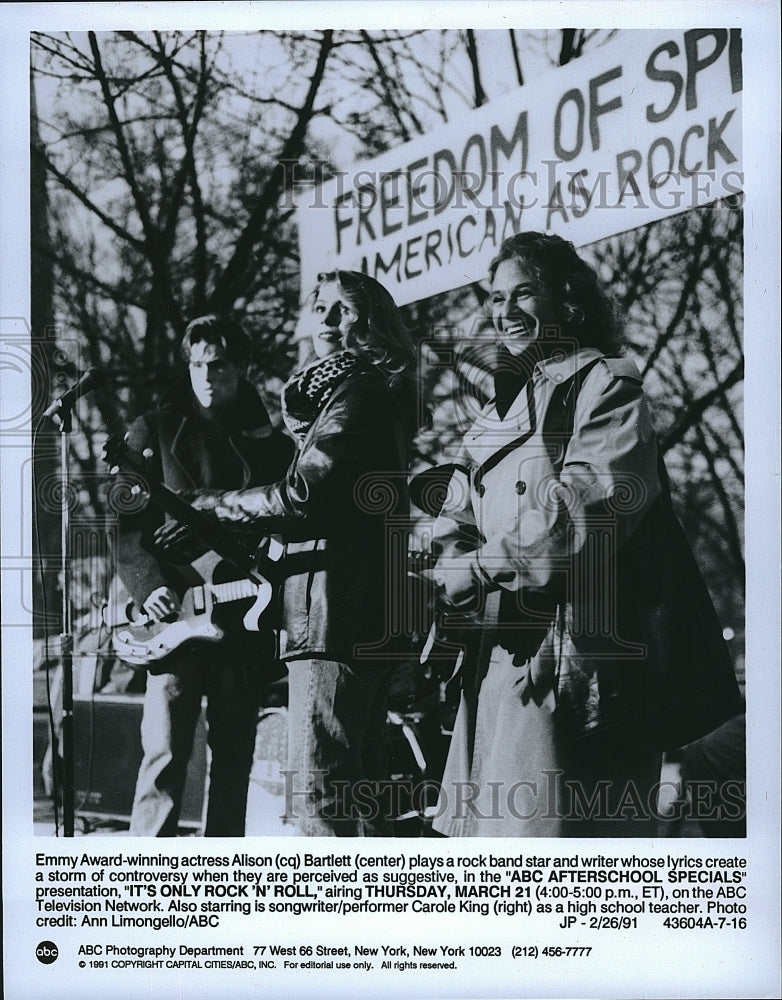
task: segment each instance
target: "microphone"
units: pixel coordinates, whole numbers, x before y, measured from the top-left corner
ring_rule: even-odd
[[[79,398],[105,383],[106,379],[105,373],[101,370],[96,368],[89,368],[73,386],[51,404],[44,412],[43,416],[50,418],[56,423],[62,423],[61,414],[68,412]]]

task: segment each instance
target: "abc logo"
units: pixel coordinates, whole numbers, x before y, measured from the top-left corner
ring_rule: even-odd
[[[41,941],[36,948],[36,956],[39,962],[43,964],[50,964],[56,961],[59,953],[57,945],[50,941]]]

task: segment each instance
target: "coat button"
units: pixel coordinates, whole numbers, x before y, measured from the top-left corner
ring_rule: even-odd
[[[515,490],[518,495],[522,495],[526,492],[527,486],[526,482],[520,480],[515,483]]]
[[[476,491],[479,497],[483,497],[486,493],[486,489],[485,485],[481,483],[476,487]]]

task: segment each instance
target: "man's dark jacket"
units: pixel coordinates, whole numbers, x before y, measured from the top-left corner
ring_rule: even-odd
[[[295,450],[292,440],[271,425],[268,414],[256,391],[245,380],[240,383],[238,398],[228,420],[220,426],[205,420],[186,380],[174,386],[162,399],[159,409],[138,417],[129,430],[127,444],[132,452],[141,456],[147,448],[152,451],[151,474],[159,477],[166,486],[177,493],[192,493],[202,488],[239,489],[275,482],[284,476]],[[118,549],[118,574],[133,599],[140,605],[158,586],[169,585],[181,594],[183,578],[175,562],[165,560],[155,548],[154,532],[164,521],[164,514],[151,503],[141,502],[121,516]]]

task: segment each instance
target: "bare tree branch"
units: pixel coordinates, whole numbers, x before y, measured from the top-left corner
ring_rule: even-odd
[[[379,76],[387,97],[387,104],[396,121],[399,128],[400,134],[404,141],[409,141],[411,137],[410,133],[403,119],[394,94],[395,89],[378,54],[373,41],[367,31],[362,31],[361,36],[365,41]]]
[[[198,183],[194,165],[193,150],[198,126],[205,107],[209,77],[202,40],[201,68],[191,114],[188,120],[188,109],[180,86],[173,69],[173,59],[167,55],[160,32],[155,32],[158,49],[156,56],[159,60],[174,95],[185,149],[181,164],[174,177],[171,197],[168,204],[161,234],[164,251],[168,250],[173,242],[180,208],[182,204],[187,181]]]
[[[683,318],[686,314],[690,304],[690,298],[697,286],[700,275],[700,263],[703,255],[704,241],[699,241],[694,258],[689,267],[682,286],[674,313],[666,328],[657,339],[646,359],[642,374],[645,376],[654,366],[659,356],[675,335]]]
[[[509,35],[513,58],[518,83],[519,87],[524,85],[524,81],[518,46],[515,34],[515,30],[511,28],[508,33]]]
[[[563,29],[561,33],[561,45],[559,57],[559,65],[564,66],[574,59],[580,56],[584,43],[584,33],[582,29]]]
[[[132,193],[135,206],[148,244],[154,244],[155,235],[148,204],[138,183],[124,132],[116,111],[115,99],[110,90],[107,77],[103,68],[101,53],[94,32],[89,32],[88,37],[94,60],[95,76],[99,83],[122,163],[126,181]]]
[[[32,155],[42,160],[48,172],[52,174],[61,185],[75,197],[106,226],[122,239],[141,252],[145,252],[145,242],[132,234],[109,216],[93,202],[85,192],[80,188],[66,175],[60,171],[46,155],[41,148],[34,146],[31,151]]]
[[[209,298],[209,306],[217,311],[231,307],[236,296],[238,283],[247,266],[251,252],[260,237],[265,222],[277,198],[289,181],[289,172],[285,167],[300,154],[308,126],[313,116],[315,99],[323,79],[327,60],[333,46],[333,31],[327,30],[323,34],[317,61],[310,83],[307,95],[294,126],[266,183],[254,211],[237,241],[235,251]]]
[[[470,29],[466,29],[466,42],[468,55],[472,69],[474,96],[474,105],[476,108],[481,107],[486,102],[487,98],[482,85],[480,71],[477,47],[474,30]]]
[[[742,578],[745,572],[745,564],[742,549],[740,534],[731,500],[726,491],[719,473],[716,467],[716,463],[701,426],[696,423],[695,433],[699,446],[699,450],[705,459],[711,476],[711,484],[720,502],[722,510],[722,520],[731,558]]]
[[[743,357],[719,384],[692,402],[685,413],[661,439],[661,449],[664,454],[683,440],[689,430],[698,424],[706,410],[727,393],[730,388],[742,381],[744,374],[744,362]]]

